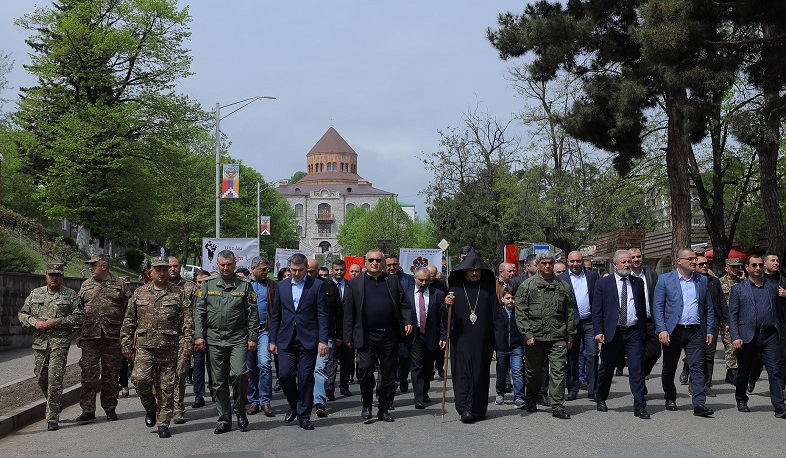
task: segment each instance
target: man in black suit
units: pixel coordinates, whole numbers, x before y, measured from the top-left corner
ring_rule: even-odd
[[[408,391],[408,377],[411,368],[409,342],[405,341],[398,346],[398,353],[397,378],[400,388],[403,393]],[[385,256],[385,270],[388,275],[398,277],[404,290],[415,289],[415,281],[413,275],[408,274],[403,271],[400,265],[399,256],[395,254],[390,254]]]
[[[346,262],[340,259],[337,259],[332,262],[331,269],[331,280],[336,286],[341,302],[341,309],[340,313],[336,318],[336,330],[337,338],[334,344],[334,358],[338,358],[339,386],[341,396],[353,396],[349,388],[350,379],[354,371],[355,359],[355,351],[343,345],[343,321],[344,299],[345,294],[348,290],[348,282],[345,278],[346,268]],[[331,389],[334,385],[335,381],[335,374],[333,380],[328,382]]]
[[[643,266],[643,258],[642,251],[635,247],[628,250],[631,257],[631,275],[638,277],[644,281],[644,285],[646,304],[646,332],[644,336],[644,345],[643,370],[645,378],[650,375],[651,372],[661,355],[661,344],[655,331],[655,326],[652,316],[654,292],[658,279],[658,274],[652,270]],[[647,391],[645,384],[645,395]]]
[[[326,356],[317,358],[315,370],[314,405],[317,416],[323,418],[328,416],[326,405],[328,401],[335,400],[334,386],[341,343],[341,337],[343,330],[343,304],[341,292],[336,283],[328,276],[322,280],[327,307],[330,315],[328,337],[328,352]],[[344,261],[336,260],[343,263]]]
[[[598,387],[596,394],[597,410],[603,412],[609,411],[606,403],[615,369],[616,363],[620,354],[625,354],[628,359],[630,388],[634,398],[634,416],[643,419],[649,419],[644,396],[644,376],[642,367],[643,353],[643,337],[646,330],[646,303],[644,291],[644,282],[639,278],[631,275],[630,263],[632,258],[627,250],[618,250],[613,256],[614,274],[596,281],[592,309],[593,326],[596,331],[595,340],[602,345]]]
[[[778,285],[771,281],[766,280],[763,276],[763,261],[760,255],[752,255],[745,261],[748,278],[732,287],[729,302],[729,322],[732,345],[737,350],[738,365],[735,396],[738,411],[751,412],[747,405],[748,397],[746,392],[751,368],[757,357],[761,357],[768,374],[771,402],[775,410],[775,417],[786,418],[786,405],[784,405],[784,381],[781,375],[781,359],[779,342],[780,326],[778,308]]]
[[[599,275],[593,271],[584,268],[584,259],[582,253],[578,251],[573,251],[568,254],[568,270],[557,277],[568,283],[576,298],[576,306],[574,310],[574,322],[576,326],[576,333],[572,347],[568,352],[566,383],[568,391],[565,400],[570,401],[575,400],[579,391],[579,359],[584,356],[587,375],[587,384],[588,398],[594,401],[597,385],[598,363],[598,345],[595,339],[591,309],[595,285]],[[583,355],[580,350],[582,340],[584,344]]]
[[[417,287],[405,289],[407,299],[413,304],[411,313],[414,330],[407,338],[407,344],[410,349],[411,375],[416,409],[425,409],[425,403],[432,401],[428,395],[436,354],[439,347],[440,327],[440,310],[444,301],[444,293],[430,286],[429,272],[427,268],[419,268],[413,276]]]
[[[269,341],[269,352],[279,355],[280,383],[289,404],[289,410],[285,416],[285,422],[289,423],[297,417],[301,428],[308,430],[315,429],[309,420],[313,406],[314,374],[317,355],[326,356],[328,351],[329,313],[322,281],[306,275],[307,258],[298,252],[289,258],[289,268],[292,276],[278,283],[270,322]]]
[[[372,405],[375,382],[374,371],[375,363],[379,363],[381,378],[379,393],[378,419],[387,422],[395,421],[388,411],[392,404],[395,392],[396,379],[395,375],[398,352],[398,345],[405,336],[412,332],[410,306],[398,277],[386,275],[383,271],[384,256],[378,249],[367,252],[365,260],[367,272],[351,280],[349,284],[349,291],[345,297],[343,338],[348,347],[357,349],[359,360],[358,378],[361,386],[362,404],[362,418],[367,421],[372,419]]]

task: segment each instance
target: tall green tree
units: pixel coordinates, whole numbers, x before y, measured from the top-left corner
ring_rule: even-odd
[[[379,240],[391,240],[385,254],[392,253],[398,253],[401,248],[415,248],[417,242],[413,221],[393,198],[384,198],[379,200],[372,209],[367,211],[361,208],[357,207],[348,212],[337,236],[344,253],[348,255],[363,255],[370,250],[379,248]]]
[[[24,151],[29,171],[42,186],[40,193],[44,209],[49,216],[69,218],[115,240],[126,240],[133,236],[144,236],[151,231],[151,221],[144,216],[152,213],[150,169],[163,148],[189,135],[183,133],[205,116],[197,105],[175,92],[176,81],[189,75],[191,58],[182,43],[191,35],[187,27],[190,20],[187,9],[179,9],[175,0],[58,0],[16,20],[15,24],[33,33],[27,41],[32,49],[31,64],[25,68],[37,78],[36,86],[22,88],[15,119],[17,125],[35,135],[36,143]]]

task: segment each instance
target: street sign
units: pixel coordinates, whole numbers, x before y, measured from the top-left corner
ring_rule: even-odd
[[[449,243],[443,238],[438,244],[438,247],[444,251],[449,247]]]

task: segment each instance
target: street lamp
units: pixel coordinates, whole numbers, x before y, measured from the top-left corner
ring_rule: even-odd
[[[229,104],[222,107],[220,103],[216,103],[215,110],[215,130],[216,152],[216,238],[220,238],[220,210],[221,188],[220,152],[220,121],[256,101],[262,99],[276,99],[275,97],[267,96],[256,96]],[[221,118],[220,109],[243,103],[244,104]]]

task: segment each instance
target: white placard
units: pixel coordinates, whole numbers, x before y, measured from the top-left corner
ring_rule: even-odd
[[[411,275],[420,267],[425,267],[429,265],[434,265],[441,271],[443,251],[439,249],[401,249],[399,253],[399,263],[404,272]]]
[[[217,271],[218,253],[224,250],[229,250],[233,252],[236,258],[236,269],[243,267],[250,269],[252,257],[259,256],[259,240],[256,238],[203,238],[202,243],[203,254],[202,257],[202,268],[210,272]]]

